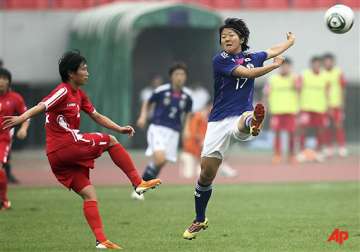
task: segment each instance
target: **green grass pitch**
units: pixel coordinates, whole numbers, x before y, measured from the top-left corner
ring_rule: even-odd
[[[131,201],[129,187],[97,187],[101,214],[108,238],[124,247],[126,251],[155,251],[200,251],[209,252],[218,251],[222,252],[255,251],[360,251],[360,210],[359,184],[355,182],[347,183],[312,183],[215,185],[211,202],[208,207],[209,228],[198,235],[197,239],[190,241],[182,239],[182,233],[194,217],[193,186],[161,186],[158,190],[147,193],[145,202]],[[13,204],[13,210],[0,212],[0,251],[96,251],[94,238],[88,227],[82,214],[82,202],[79,197],[59,186],[54,188],[32,188],[12,187],[9,194]],[[332,242],[327,242],[327,238],[336,227],[349,232],[349,239],[342,245]]]

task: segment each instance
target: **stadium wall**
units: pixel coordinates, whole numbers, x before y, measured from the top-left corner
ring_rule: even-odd
[[[229,16],[240,17],[246,20],[251,30],[250,46],[257,50],[264,49],[283,40],[287,31],[293,31],[297,36],[297,43],[295,48],[290,51],[289,55],[294,59],[296,72],[308,67],[308,60],[313,55],[330,51],[335,53],[338,58],[339,65],[343,67],[346,76],[352,85],[360,85],[359,61],[360,55],[359,47],[360,41],[359,36],[360,32],[359,23],[360,10],[356,12],[356,20],[352,31],[346,34],[339,35],[330,33],[326,28],[323,22],[323,11],[221,11],[220,13],[224,18]],[[65,48],[69,32],[70,24],[77,13],[76,11],[13,11],[5,12],[0,10],[0,56],[5,62],[6,66],[12,70],[15,81],[30,83],[34,85],[48,84],[58,80],[57,67],[57,60]]]

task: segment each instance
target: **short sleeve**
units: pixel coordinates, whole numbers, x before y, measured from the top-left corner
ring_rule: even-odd
[[[161,92],[157,92],[156,91],[152,92],[152,93],[149,99],[148,98],[149,103],[154,103],[158,102],[161,98]]]
[[[67,88],[63,87],[59,89],[54,89],[49,95],[44,98],[43,97],[42,103],[44,103],[46,108],[46,111],[50,111],[52,110],[65,101],[67,96],[68,91]]]
[[[95,109],[93,105],[84,91],[80,90],[81,98],[81,110],[87,113],[87,114],[91,114],[95,112]]]
[[[229,76],[231,76],[234,69],[238,66],[239,66],[234,59],[230,57],[227,53],[223,52],[222,53],[215,56],[213,60],[213,64],[214,72],[216,72]]]
[[[262,51],[258,52],[252,53],[252,59],[256,62],[256,66],[254,67],[259,67],[263,65],[264,62],[267,58],[267,53],[265,51]]]
[[[22,96],[21,95],[17,95],[16,98],[16,112],[19,116],[20,115],[26,111],[27,109],[25,102]]]
[[[192,112],[193,102],[191,97],[189,96],[188,95],[188,100],[186,105],[185,110],[186,113],[191,112]]]

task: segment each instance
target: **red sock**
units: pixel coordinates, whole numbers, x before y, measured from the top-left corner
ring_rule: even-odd
[[[104,233],[101,218],[98,209],[97,205],[97,201],[84,201],[83,206],[83,212],[86,219],[95,236],[97,241],[103,242],[107,240],[107,239]]]
[[[332,130],[329,126],[329,128],[325,130],[324,143],[326,145],[330,148],[332,147],[332,140],[333,142],[332,135]]]
[[[345,145],[345,133],[343,128],[337,128],[336,131],[336,136],[337,142],[340,147],[344,147]]]
[[[317,140],[317,148],[316,146],[317,151],[321,151],[322,146],[324,142],[324,130],[325,130],[326,133],[326,130],[324,129],[320,128],[319,129],[318,127],[316,136]]]
[[[8,200],[7,195],[7,177],[4,169],[0,168],[0,203]]]
[[[280,155],[281,153],[281,138],[280,131],[275,131],[275,138],[274,143],[275,155]]]
[[[292,156],[293,156],[295,152],[294,153],[295,145],[295,133],[293,132],[288,132],[288,137],[289,151],[289,155]]]
[[[131,182],[134,186],[138,186],[142,181],[142,179],[137,170],[130,156],[123,146],[119,143],[112,146],[108,149],[109,154],[112,160],[127,176],[130,180]]]
[[[302,132],[301,133],[299,139],[300,145],[300,149],[301,151],[305,150],[305,141],[306,137],[305,135],[305,131],[304,131]]]

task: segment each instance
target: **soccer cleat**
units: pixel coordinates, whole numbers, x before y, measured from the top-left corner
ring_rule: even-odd
[[[0,206],[0,211],[5,210],[9,210],[11,207],[11,202],[7,200],[8,201],[3,201]]]
[[[131,198],[135,200],[143,201],[145,200],[144,195],[145,194],[139,194],[135,191],[133,191],[131,195]]]
[[[277,154],[275,154],[272,158],[272,164],[277,164],[281,163],[282,158],[281,155]]]
[[[262,126],[265,116],[265,108],[263,104],[259,103],[258,104],[257,103],[253,112],[253,116],[251,122],[250,128],[250,132],[252,136],[258,136],[261,130]]]
[[[146,181],[142,180],[142,181],[135,189],[136,193],[140,195],[141,194],[145,193],[147,190],[156,188],[158,186],[161,184],[161,180],[159,179],[153,179],[151,180]]]
[[[224,176],[225,177],[236,177],[238,173],[237,171],[225,162],[223,161],[220,167],[219,171],[220,175]]]
[[[183,234],[183,238],[189,240],[195,239],[197,234],[202,230],[206,230],[208,227],[208,219],[206,218],[204,222],[198,222],[194,220],[192,224],[187,228]]]
[[[344,158],[345,157],[349,156],[348,155],[348,151],[346,147],[340,147],[338,151],[339,156]]]
[[[103,242],[96,241],[96,248],[99,249],[107,249],[120,250],[123,248],[118,245],[108,240],[107,240]]]
[[[325,158],[330,157],[332,157],[334,154],[334,149],[329,147],[323,149],[323,154]]]

